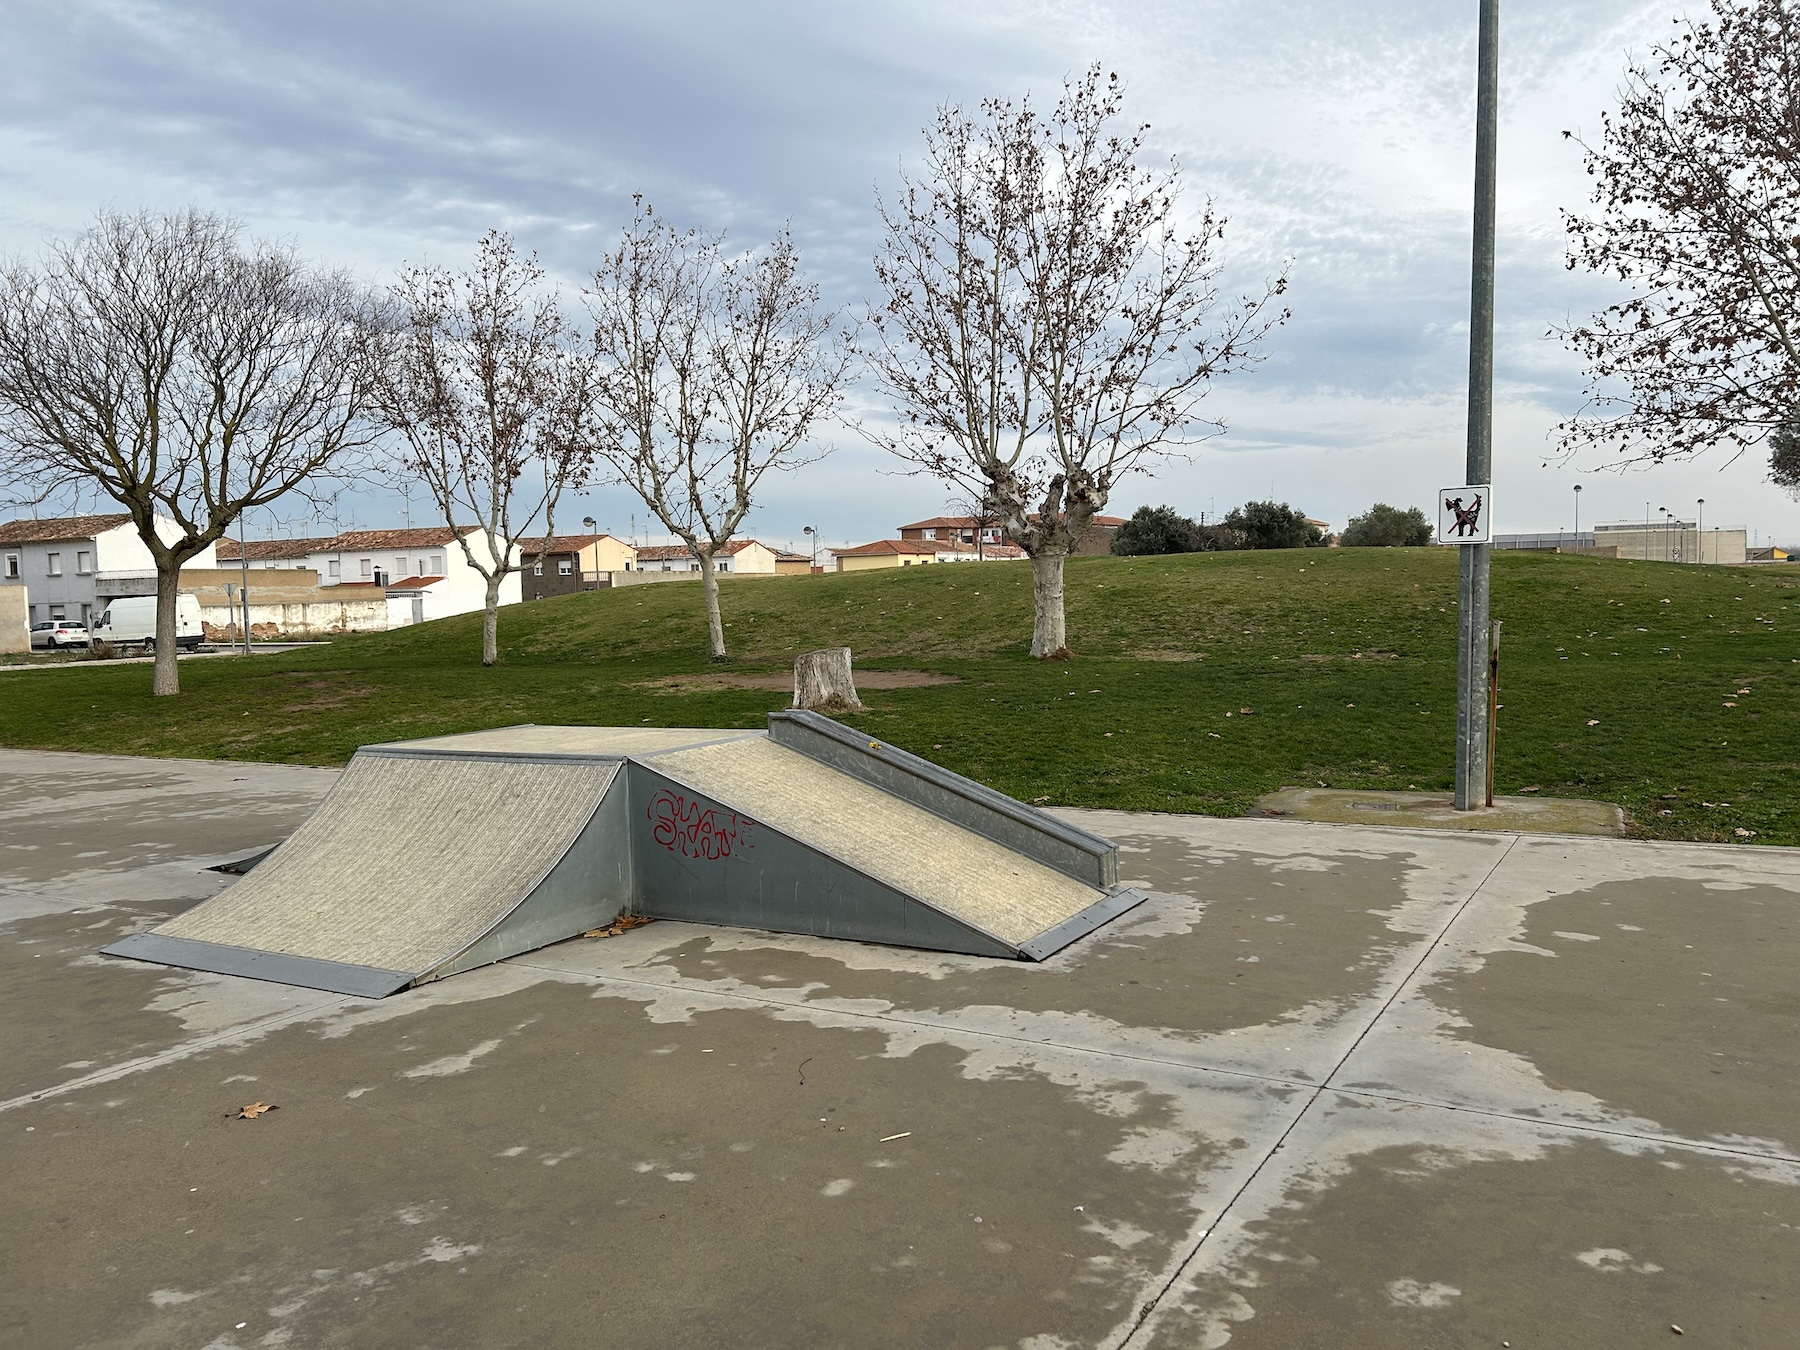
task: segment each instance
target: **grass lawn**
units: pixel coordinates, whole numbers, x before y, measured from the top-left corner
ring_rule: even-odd
[[[1454,765],[1456,550],[1320,550],[1073,560],[1068,568],[1071,662],[1031,662],[1028,564],[947,565],[836,576],[729,580],[722,593],[733,663],[708,664],[699,585],[661,584],[563,597],[501,611],[501,666],[481,668],[478,614],[280,655],[184,661],[179,699],[151,699],[145,665],[0,673],[0,745],[335,765],[361,744],[522,722],[753,727],[788,698],[775,690],[707,687],[669,678],[786,671],[799,650],[849,644],[859,669],[923,670],[956,676],[956,683],[864,693],[870,708],[846,721],[1027,801],[1233,815],[1280,785],[1449,790]],[[1493,616],[1505,621],[1496,791],[1592,797],[1622,804],[1643,836],[1800,844],[1800,567],[1719,568],[1500,552],[1493,563]]]

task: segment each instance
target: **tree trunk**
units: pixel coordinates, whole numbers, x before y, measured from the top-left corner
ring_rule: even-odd
[[[482,664],[490,667],[496,665],[499,659],[497,636],[497,615],[500,587],[505,573],[497,571],[486,579],[485,601],[482,633],[483,647]]]
[[[827,712],[862,709],[852,675],[851,648],[837,647],[802,654],[795,661],[795,687],[793,707]]]
[[[155,641],[152,691],[154,696],[174,696],[180,693],[177,661],[179,562],[167,567],[159,561],[157,572],[157,596]]]
[[[1066,643],[1063,578],[1065,555],[1061,552],[1040,554],[1032,557],[1034,604],[1034,630],[1030,655],[1036,658],[1067,659],[1070,655]]]
[[[711,553],[695,550],[701,566],[709,632],[710,659],[716,662],[728,660],[723,631],[722,615],[720,610],[717,573]]]

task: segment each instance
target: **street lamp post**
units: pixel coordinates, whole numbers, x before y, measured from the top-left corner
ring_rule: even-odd
[[[1479,0],[1478,74],[1472,244],[1468,416],[1465,484],[1491,486],[1498,105],[1499,0]],[[1459,545],[1459,645],[1455,808],[1461,812],[1482,806],[1489,781],[1490,544]]]
[[[1696,530],[1697,536],[1697,562],[1704,562],[1704,540],[1703,525],[1704,497],[1696,500],[1698,509]]]
[[[811,555],[809,571],[817,571],[818,537],[815,528],[809,525],[804,527],[802,532],[810,538]]]
[[[1578,483],[1573,486],[1574,500],[1574,545],[1576,552],[1580,553],[1580,541],[1579,518],[1580,494],[1582,490],[1582,485]]]

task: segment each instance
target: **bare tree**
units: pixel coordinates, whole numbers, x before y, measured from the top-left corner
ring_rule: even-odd
[[[742,526],[764,477],[773,470],[791,471],[821,456],[807,438],[838,407],[852,354],[852,338],[837,314],[820,308],[818,288],[803,280],[794,243],[785,232],[760,252],[727,257],[720,237],[672,229],[641,202],[619,245],[598,267],[587,297],[601,373],[598,451],[698,561],[702,575],[712,660],[727,659],[717,580],[717,560]]]
[[[369,418],[377,303],[345,274],[309,266],[290,248],[259,242],[241,246],[239,226],[220,216],[192,209],[167,215],[104,213],[76,240],[53,245],[39,265],[14,261],[0,275],[0,473],[9,489],[36,503],[103,495],[126,508],[154,561],[158,579],[153,693],[177,694],[177,598],[181,565],[221,538],[242,512],[294,492],[321,492],[378,433]]]
[[[492,230],[479,241],[474,269],[460,274],[433,265],[407,269],[393,290],[405,313],[392,338],[381,391],[382,414],[405,443],[404,469],[424,484],[470,565],[485,581],[482,664],[498,663],[497,615],[503,582],[523,565],[517,544],[541,518],[547,550],[559,497],[582,484],[593,462],[588,423],[594,390],[593,362],[553,294],[544,290],[544,273],[534,256],[520,256],[509,236]]]
[[[976,115],[944,106],[927,134],[924,164],[881,209],[886,238],[874,264],[887,298],[870,316],[880,340],[872,360],[877,379],[902,413],[900,431],[874,438],[922,471],[951,481],[983,499],[1034,563],[1034,657],[1065,656],[1063,565],[1118,482],[1224,426],[1198,414],[1210,381],[1253,360],[1258,343],[1288,315],[1276,300],[1286,289],[1285,275],[1229,302],[1221,294],[1218,250],[1226,222],[1208,202],[1188,228],[1179,219],[1177,170],[1154,171],[1139,164],[1146,126],[1121,128],[1122,86],[1096,66],[1065,87],[1051,116],[1040,118],[1029,101],[987,100]]]
[[[1588,404],[1559,428],[1564,449],[1602,443],[1637,459],[1681,458],[1720,444],[1742,451],[1800,415],[1800,12],[1789,0],[1713,0],[1711,22],[1677,19],[1675,37],[1627,69],[1617,116],[1606,116],[1598,146],[1580,140],[1598,209],[1592,217],[1564,213],[1569,236],[1568,266],[1617,277],[1631,294],[1561,335],[1587,362]]]

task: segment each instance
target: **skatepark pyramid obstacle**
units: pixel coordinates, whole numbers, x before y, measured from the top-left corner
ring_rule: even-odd
[[[1041,960],[1145,899],[1118,884],[1116,845],[814,712],[772,713],[767,731],[523,726],[359,749],[327,798],[293,835],[224,892],[160,926],[102,949],[111,955],[375,998],[532,950],[631,914],[1005,958]]]

